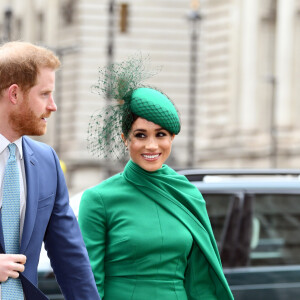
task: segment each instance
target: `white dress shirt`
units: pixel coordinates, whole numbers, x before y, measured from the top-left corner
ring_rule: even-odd
[[[22,137],[12,143],[16,143],[16,155],[17,163],[19,168],[20,186],[20,243],[23,231],[25,215],[26,207],[26,196],[27,192],[26,187],[26,181],[24,161],[23,157],[22,144]],[[4,136],[0,134],[0,210],[2,209],[3,195],[3,182],[5,169],[7,161],[9,157],[9,151],[8,146],[11,142],[4,137]],[[0,300],[1,298],[1,284],[0,286]]]

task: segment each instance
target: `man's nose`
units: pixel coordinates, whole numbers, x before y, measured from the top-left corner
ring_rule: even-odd
[[[57,110],[57,106],[54,100],[54,99],[52,95],[49,100],[47,108],[49,108],[47,109],[51,111],[55,111]]]

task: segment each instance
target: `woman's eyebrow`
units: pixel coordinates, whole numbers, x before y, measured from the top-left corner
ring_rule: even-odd
[[[136,129],[132,132],[140,131],[138,132],[147,132],[147,130],[145,129]]]
[[[136,129],[132,132],[140,131],[138,132],[147,132],[147,130],[145,129]],[[157,131],[165,130],[165,129],[161,127],[156,129],[154,130]]]

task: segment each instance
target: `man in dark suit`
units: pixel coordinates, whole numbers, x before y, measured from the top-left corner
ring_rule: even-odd
[[[47,119],[57,108],[53,98],[53,93],[55,85],[55,72],[60,66],[59,60],[50,50],[23,42],[10,42],[0,47],[0,205],[1,209],[0,220],[0,300],[7,300],[28,299],[26,300],[47,299],[45,295],[37,288],[37,267],[41,248],[43,240],[56,277],[66,300],[89,300],[100,299],[96,287],[85,246],[75,217],[69,205],[68,193],[64,177],[55,151],[49,146],[31,139],[24,135],[43,135],[46,131]],[[16,222],[17,242],[19,251],[15,252],[10,251],[11,222]],[[18,220],[11,220],[12,214],[8,216],[6,212],[10,202],[16,200],[10,198],[17,198]],[[16,171],[13,179],[7,179],[8,167],[8,161],[12,159]],[[18,181],[17,190],[12,183]],[[13,194],[9,189],[17,192]]]

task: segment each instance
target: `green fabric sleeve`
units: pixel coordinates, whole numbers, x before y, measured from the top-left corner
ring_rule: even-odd
[[[82,233],[88,252],[91,265],[94,275],[99,295],[103,298],[104,296],[104,281],[105,277],[104,266],[106,227],[106,213],[104,205],[101,197],[98,191],[92,188],[85,191],[82,197],[80,204],[78,220]]]
[[[189,257],[185,277],[184,283],[187,295],[189,300],[218,300],[216,293],[216,288],[214,282],[210,276],[211,269],[205,257],[199,248],[194,244]]]

